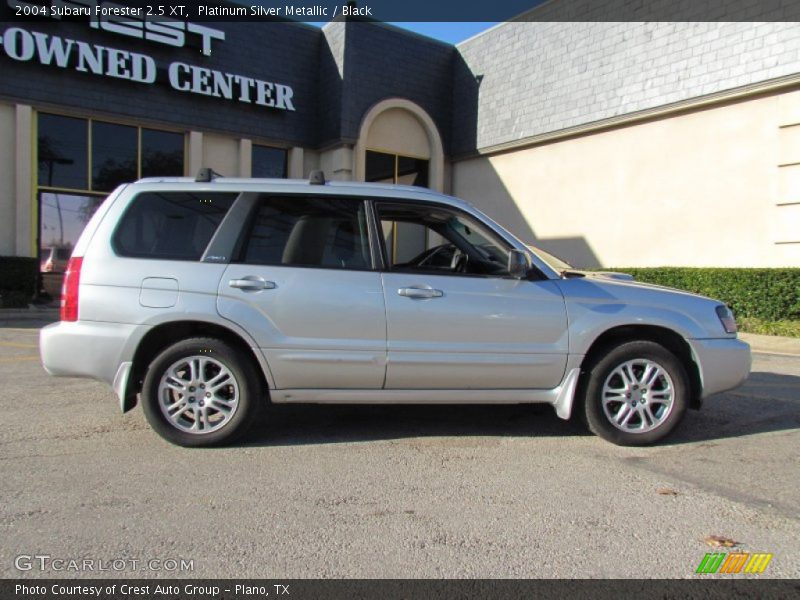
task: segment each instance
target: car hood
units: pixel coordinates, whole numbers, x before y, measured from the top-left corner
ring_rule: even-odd
[[[576,278],[584,279],[602,284],[608,283],[613,285],[613,289],[627,289],[632,292],[636,290],[645,290],[647,300],[654,300],[660,296],[647,294],[647,291],[652,291],[658,294],[665,294],[664,299],[668,301],[668,296],[677,296],[693,298],[702,301],[709,301],[721,303],[702,295],[661,285],[644,282],[636,281],[632,275],[625,273],[609,271],[585,271],[571,270],[566,272],[564,278],[568,280]]]
[[[567,273],[574,273],[584,277],[588,277],[596,279],[609,279],[623,281],[634,281],[634,277],[631,275],[626,273],[610,271],[581,271],[571,270]]]

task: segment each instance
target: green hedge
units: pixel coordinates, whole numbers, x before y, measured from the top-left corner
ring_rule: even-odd
[[[34,295],[36,289],[39,264],[37,258],[17,257],[0,257],[0,297],[3,308],[27,307]]]
[[[609,269],[632,274],[636,280],[685,290],[723,301],[731,307],[737,317],[762,319],[771,321],[800,319],[800,268],[772,269],[750,268],[691,268],[662,267],[658,268],[619,268]]]

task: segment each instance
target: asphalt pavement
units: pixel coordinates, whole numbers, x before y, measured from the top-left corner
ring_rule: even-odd
[[[0,577],[324,577],[539,578],[562,577],[708,577],[694,574],[705,553],[716,551],[703,540],[711,534],[734,541],[733,550],[774,554],[762,577],[800,577],[800,358],[787,352],[754,355],[753,375],[740,389],[710,398],[701,412],[690,411],[681,428],[666,443],[650,448],[618,448],[558,419],[547,406],[416,406],[410,407],[274,406],[253,436],[231,448],[192,450],[170,446],[149,429],[139,409],[122,416],[110,388],[90,380],[49,378],[42,369],[37,356],[38,321],[30,318],[0,329],[0,373],[3,426],[0,430]],[[55,571],[52,560],[92,560],[93,570]],[[45,570],[31,558],[48,555]]]

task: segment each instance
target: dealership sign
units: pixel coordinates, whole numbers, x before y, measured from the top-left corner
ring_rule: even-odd
[[[13,60],[21,62],[32,62],[104,77],[127,80],[141,84],[154,84],[162,77],[153,58],[146,54],[113,48],[17,27],[10,27],[0,35],[0,51]],[[180,62],[171,62],[166,69],[166,83],[177,91],[214,97],[236,102],[247,103],[283,110],[294,111],[292,87],[286,85]],[[95,17],[91,11],[85,15],[90,17],[89,26],[113,33],[177,47],[187,46],[188,36],[195,36],[200,43],[203,55],[210,56],[213,41],[225,41],[225,32],[197,24],[171,20],[145,20],[128,17],[122,18]],[[67,4],[100,7],[105,3],[98,2],[72,3],[60,2],[61,6]],[[26,3],[8,1],[10,7]],[[57,17],[58,13],[54,11],[43,15]]]

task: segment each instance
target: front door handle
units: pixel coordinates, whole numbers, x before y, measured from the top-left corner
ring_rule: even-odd
[[[275,283],[271,281],[267,281],[260,277],[254,276],[247,276],[240,279],[232,279],[228,282],[230,287],[240,289],[244,291],[255,291],[267,289],[273,289],[277,287]]]
[[[398,295],[414,299],[423,299],[438,298],[444,296],[443,291],[426,287],[411,287],[407,288],[402,288],[398,289]]]

